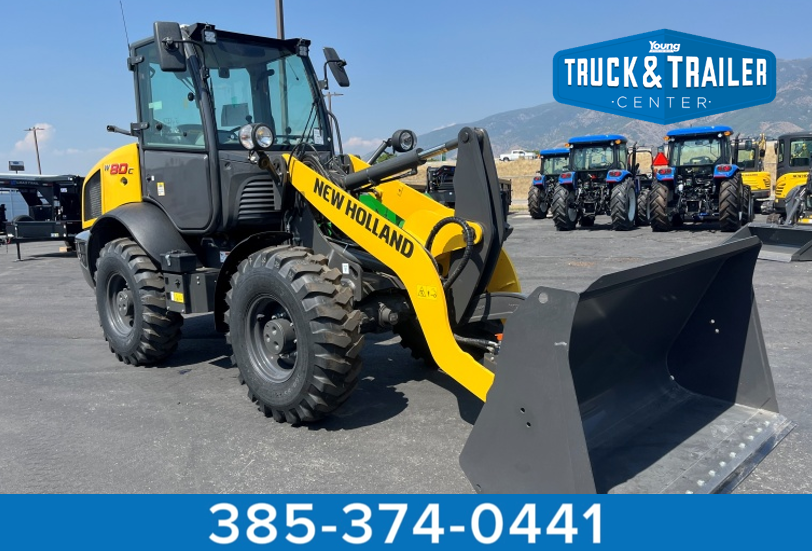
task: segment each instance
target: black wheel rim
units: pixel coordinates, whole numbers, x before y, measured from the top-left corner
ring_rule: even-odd
[[[292,376],[296,366],[298,351],[298,342],[293,321],[289,311],[274,296],[261,296],[254,299],[248,308],[245,326],[251,363],[262,377],[273,383],[281,383],[287,381]]]
[[[114,273],[107,280],[106,294],[108,317],[112,329],[118,336],[126,338],[132,333],[135,316],[135,305],[132,291],[129,287],[125,278],[120,273]]]

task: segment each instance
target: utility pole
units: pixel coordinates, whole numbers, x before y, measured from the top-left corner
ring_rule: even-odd
[[[41,176],[42,173],[40,158],[40,155],[38,145],[37,131],[44,131],[44,128],[39,128],[35,126],[24,130],[33,132],[35,148],[38,166],[38,171]]]
[[[283,0],[276,0],[276,8],[277,30],[277,39],[285,39],[284,25]]]
[[[327,99],[328,105],[328,111],[332,112],[331,99],[334,96],[342,96],[345,94],[341,93],[332,92],[328,92],[324,94]]]

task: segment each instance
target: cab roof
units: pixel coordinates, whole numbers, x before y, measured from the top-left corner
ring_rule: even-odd
[[[554,148],[552,149],[544,149],[539,151],[539,154],[545,156],[563,156],[569,154],[569,150],[565,148]]]
[[[733,132],[732,128],[728,126],[702,126],[700,127],[695,127],[676,129],[672,130],[667,133],[667,137],[673,137],[699,135],[714,134],[721,132]]]
[[[612,142],[619,140],[624,143],[627,142],[626,136],[611,134],[605,135],[589,135],[570,138],[568,141],[569,144],[584,144],[608,142]]]

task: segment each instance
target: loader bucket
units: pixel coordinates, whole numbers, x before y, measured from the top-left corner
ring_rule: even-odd
[[[795,425],[779,414],[752,286],[752,278],[760,244],[753,236],[707,250],[604,276],[582,293],[539,287],[507,321],[493,385],[460,457],[461,466],[478,493],[702,493],[731,491]]]
[[[758,237],[763,244],[759,255],[760,259],[788,262],[793,261],[812,261],[812,226],[800,225],[794,225],[786,226],[774,224],[757,224],[751,223],[738,231],[731,237],[731,241],[752,236]]]

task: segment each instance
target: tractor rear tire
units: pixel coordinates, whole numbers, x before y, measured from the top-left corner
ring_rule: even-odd
[[[620,183],[614,186],[611,192],[610,199],[610,213],[612,221],[612,229],[618,231],[628,231],[634,229],[635,225],[637,204],[637,195],[634,187],[634,183],[631,178],[627,178]]]
[[[362,365],[360,354],[363,344],[363,336],[360,332],[362,314],[353,308],[353,294],[350,288],[341,285],[341,273],[336,269],[328,269],[326,258],[301,247],[277,246],[260,250],[241,262],[236,273],[231,277],[231,287],[226,296],[227,308],[225,320],[229,327],[227,338],[233,349],[232,361],[239,369],[241,382],[247,385],[249,398],[256,403],[263,413],[279,422],[297,424],[318,421],[344,403],[358,384]]]
[[[645,188],[640,191],[637,200],[637,208],[636,219],[635,221],[637,226],[648,226],[650,223],[648,217],[648,203],[650,195],[650,189]]]
[[[96,296],[100,322],[111,351],[124,364],[142,366],[156,364],[168,358],[176,349],[181,336],[182,315],[167,310],[165,295],[164,279],[153,261],[146,254],[142,248],[129,238],[120,238],[109,242],[100,251],[96,273]]]
[[[542,219],[546,218],[549,210],[549,205],[546,199],[546,189],[532,184],[528,192],[528,209],[532,218],[537,219]]]
[[[551,207],[554,223],[558,231],[571,231],[575,229],[578,218],[578,210],[570,205],[571,200],[570,198],[571,192],[566,186],[558,185],[553,194],[552,205]]]
[[[743,188],[740,175],[737,174],[732,178],[724,180],[721,184],[719,194],[719,218],[720,230],[723,232],[732,232],[738,230],[746,220],[748,214],[744,202],[747,198]]]
[[[665,185],[658,182],[654,182],[649,195],[648,204],[648,218],[653,231],[658,232],[670,232],[673,226],[672,218],[669,214],[668,209],[668,203],[670,192],[669,188]]]

